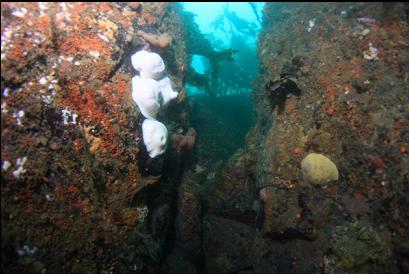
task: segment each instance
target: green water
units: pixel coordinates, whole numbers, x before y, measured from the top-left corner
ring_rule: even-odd
[[[263,3],[183,3],[186,14],[194,18],[189,29],[193,30],[192,39],[186,41],[191,54],[190,59],[189,75],[186,85],[190,99],[193,103],[190,119],[191,125],[198,131],[198,157],[211,161],[227,160],[238,148],[243,147],[245,136],[254,122],[253,108],[251,94],[252,83],[259,72],[258,69],[259,65],[256,52],[258,32],[261,28],[260,18]],[[228,51],[232,55],[226,56],[219,53]],[[195,43],[201,41],[200,46]]]
[[[192,96],[193,106],[191,116],[191,122],[193,127],[195,127],[198,133],[198,141],[200,144],[198,152],[199,157],[211,160],[226,160],[239,148],[244,146],[244,139],[246,134],[254,123],[255,118],[254,116],[251,98],[249,94],[245,95],[236,95],[221,97],[216,97],[204,95],[196,95]]]

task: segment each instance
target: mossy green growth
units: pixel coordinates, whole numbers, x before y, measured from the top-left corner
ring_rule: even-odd
[[[396,263],[393,254],[390,234],[386,231],[379,231],[369,222],[364,220],[354,222],[345,224],[341,226],[337,226],[334,230],[330,248],[332,254],[329,258],[326,273],[337,274],[345,273],[358,274],[398,273],[399,272],[396,268]]]
[[[337,168],[335,164],[328,158],[321,154],[311,153],[302,160],[301,165],[304,181],[314,185],[325,185],[333,181],[337,181],[339,177],[339,173]]]

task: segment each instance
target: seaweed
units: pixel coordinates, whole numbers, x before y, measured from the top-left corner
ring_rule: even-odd
[[[187,11],[182,11],[182,17],[184,21],[185,41],[187,49],[187,52],[190,58],[194,55],[199,55],[208,58],[211,66],[211,72],[207,74],[202,75],[196,72],[193,67],[190,66],[185,77],[185,83],[201,88],[207,93],[215,95],[218,84],[220,62],[233,61],[238,50],[230,48],[227,48],[219,50],[214,49],[211,43],[200,30],[198,25],[194,20],[195,14]]]
[[[268,93],[268,97],[269,97],[272,110],[274,110],[278,105],[278,113],[280,114],[284,111],[286,99],[289,94],[293,94],[297,96],[301,95],[301,91],[297,85],[294,79],[283,77],[278,80],[274,81],[269,81],[265,86],[265,88]]]

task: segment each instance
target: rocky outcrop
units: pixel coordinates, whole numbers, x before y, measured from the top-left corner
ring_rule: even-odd
[[[176,3],[1,3],[1,31],[2,35],[1,64],[2,111],[1,120],[1,153],[2,163],[1,178],[2,270],[6,273],[120,273],[156,271],[160,265],[170,220],[169,213],[173,196],[166,193],[167,188],[149,188],[155,184],[173,186],[181,167],[172,158],[172,151],[155,161],[150,161],[142,141],[140,112],[131,97],[131,79],[136,73],[132,68],[130,58],[136,51],[148,46],[149,40],[145,41],[138,31],[160,36],[172,37],[172,43],[163,48],[156,48],[157,44],[150,45],[151,50],[160,51],[168,68],[167,72],[180,96],[176,102],[169,106],[163,119],[166,125],[168,117],[173,117],[168,128],[171,133],[186,130],[187,122],[183,104],[184,97],[183,80],[187,59],[179,7]],[[163,169],[171,161],[173,169]]]
[[[204,242],[203,242],[206,258],[206,264],[208,273],[234,273],[251,268],[253,259],[252,243],[255,235],[255,230],[251,227],[238,222],[232,221],[228,219],[207,215],[203,221],[204,237]]]
[[[178,4],[161,3],[2,3],[1,98],[2,159],[1,188],[2,270],[6,273],[242,273],[404,273],[409,271],[408,206],[409,155],[408,24],[408,7],[401,3],[364,3],[314,4],[267,3],[264,12],[264,26],[259,42],[261,74],[254,83],[253,95],[257,118],[256,126],[248,133],[245,147],[219,168],[217,163],[194,165],[194,143],[203,154],[215,139],[202,142],[189,128],[183,80],[187,71],[187,47]],[[131,65],[131,54],[148,47],[163,57],[173,89],[180,94],[159,117],[166,126],[174,142],[163,156],[151,160],[141,139],[141,116],[131,97],[131,78],[136,74]],[[331,160],[332,176],[322,182],[304,179],[301,161],[311,153],[321,154]]]
[[[409,43],[408,8],[403,3],[385,4],[377,3],[299,4],[267,3],[264,10],[264,27],[259,39],[259,54],[262,72],[254,85],[253,95],[257,116],[257,123],[247,136],[246,146],[241,157],[246,160],[238,167],[228,163],[219,173],[215,182],[213,200],[208,206],[208,214],[204,222],[206,240],[205,259],[207,268],[216,273],[394,273],[408,272],[408,208],[409,132],[408,47]],[[326,185],[304,180],[301,162],[310,153],[323,154],[333,162],[331,177]],[[228,237],[223,229],[212,231],[213,223],[223,223],[220,228],[228,227]],[[246,243],[247,249],[241,250],[241,243]],[[241,233],[247,227],[251,233]],[[237,161],[237,154],[229,163]],[[244,181],[239,174],[246,174]],[[244,259],[241,252],[249,255]]]

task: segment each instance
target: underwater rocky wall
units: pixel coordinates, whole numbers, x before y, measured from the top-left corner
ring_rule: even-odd
[[[184,108],[185,94],[183,83],[187,57],[179,5],[172,3],[1,3],[1,163],[1,273],[155,273],[159,270],[167,237],[176,184],[183,168],[183,154],[170,145],[165,156],[150,160],[142,141],[141,127],[142,119],[138,109],[131,96],[131,78],[136,74],[131,65],[131,55],[149,44],[151,50],[160,54],[164,60],[174,88],[180,95],[162,115],[161,121],[165,123],[171,135],[175,133],[182,134],[187,130],[188,116]]]
[[[223,166],[197,164],[191,169],[194,156],[188,150],[189,116],[183,84],[187,68],[188,55],[180,7],[174,3],[1,3],[1,111],[1,266],[4,273],[233,273],[241,274],[294,273],[404,273],[409,271],[408,175],[409,165],[409,51],[408,6],[401,3],[331,3],[295,4],[267,3],[264,10],[264,27],[259,39],[260,76],[254,81],[253,98],[258,122],[247,135],[246,144]],[[167,74],[179,96],[159,118],[168,128],[170,142],[165,156],[151,160],[142,141],[141,127],[142,118],[131,96],[131,78],[137,73],[132,69],[130,56],[147,44],[165,60]],[[329,178],[303,170],[301,162],[312,153],[325,155],[335,166],[315,160],[332,170]]]
[[[204,198],[202,235],[205,266],[209,273],[409,273],[409,153],[409,10],[407,4],[400,3],[266,3],[264,11],[264,26],[259,39],[258,50],[261,66],[261,74],[254,83],[253,96],[257,118],[256,126],[248,133],[245,148],[235,154],[214,179],[207,177],[209,188],[199,193]],[[321,180],[325,174],[307,174],[312,170],[303,170],[300,163],[310,153],[323,154],[336,166],[331,166],[332,177]],[[319,157],[308,158],[312,165],[321,164]],[[185,246],[194,241],[185,236]]]

